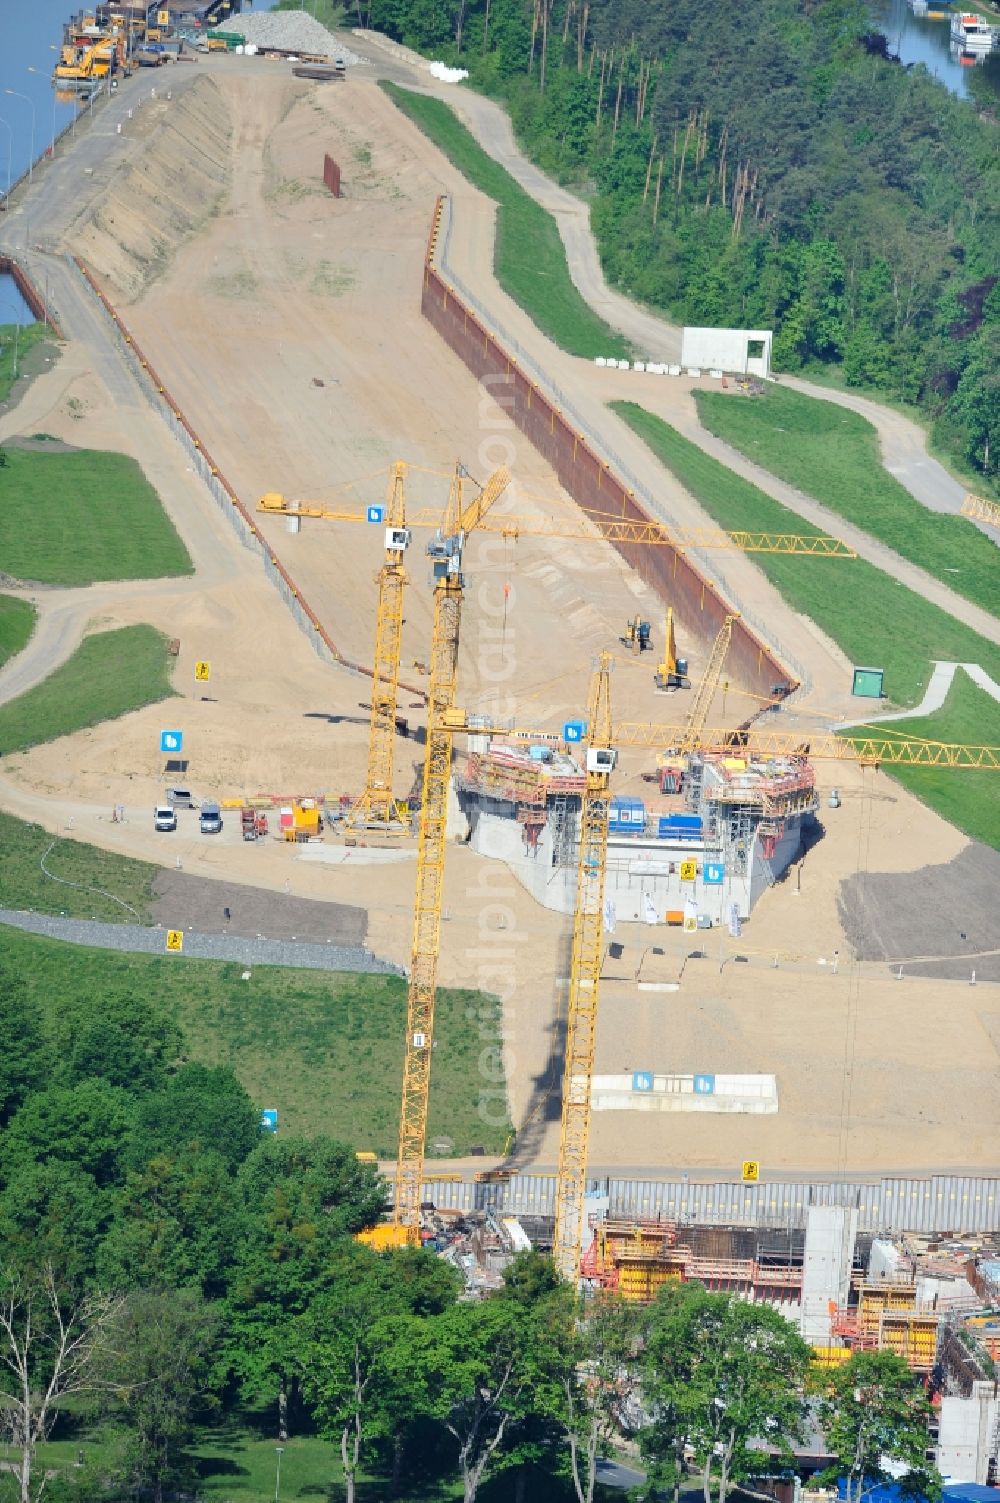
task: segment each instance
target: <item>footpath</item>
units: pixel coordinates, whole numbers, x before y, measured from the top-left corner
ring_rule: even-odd
[[[248,968],[261,965],[320,970],[404,975],[402,968],[381,959],[363,947],[327,945],[185,931],[183,938],[183,955],[170,957],[181,961],[183,957],[208,960],[237,962]],[[0,924],[73,944],[114,951],[152,955],[166,955],[166,929],[117,924],[0,908]]]

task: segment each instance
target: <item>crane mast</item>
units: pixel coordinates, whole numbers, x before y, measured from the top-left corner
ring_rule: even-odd
[[[610,654],[604,653],[593,680],[588,709],[588,738],[586,783],[581,805],[577,881],[567,1014],[555,1228],[553,1249],[557,1272],[572,1282],[578,1275],[583,1220],[600,973],[602,964],[606,860],[610,805],[609,779],[617,756],[611,748]]]
[[[701,738],[720,678],[723,665],[731,640],[733,624],[739,617],[735,615],[727,615],[713,645],[708,664],[695,692],[695,698],[687,718],[684,734],[681,743],[681,751],[686,752],[693,750]]]
[[[458,466],[451,488],[445,524],[428,546],[434,574],[434,605],[427,719],[427,741],[418,836],[416,891],[407,1008],[407,1021],[399,1140],[395,1187],[395,1220],[415,1242],[419,1240],[419,1213],[428,1109],[446,845],[447,811],[452,755],[452,733],[446,726],[449,711],[454,707],[464,583],[462,564],[466,538],[511,482],[507,470],[498,470],[468,506],[463,506],[464,471]]]
[[[407,577],[403,565],[403,558],[410,539],[405,516],[405,492],[406,464],[397,461],[392,467],[385,514],[385,560],[379,575],[379,594],[366,779],[364,789],[347,812],[345,828],[362,829],[374,824],[394,825],[399,823],[393,792],[394,749],[404,598]]]

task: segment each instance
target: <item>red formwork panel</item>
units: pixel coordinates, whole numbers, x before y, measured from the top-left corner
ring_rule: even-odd
[[[324,161],[323,181],[334,197],[339,198],[341,194],[341,171],[339,165],[329,154],[325,154]]]
[[[421,312],[478,379],[486,382],[491,395],[552,467],[562,486],[581,507],[644,523],[651,518],[635,496],[529,378],[429,263],[425,268]],[[733,608],[685,555],[666,545],[614,544],[622,557],[674,612],[685,627],[705,640],[712,640]],[[735,623],[727,659],[727,674],[752,692],[766,696],[777,681],[797,683],[770,648],[741,620]]]

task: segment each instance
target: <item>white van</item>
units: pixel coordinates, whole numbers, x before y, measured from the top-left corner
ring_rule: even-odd
[[[154,830],[164,832],[176,831],[178,823],[175,809],[169,805],[161,805],[154,808]]]

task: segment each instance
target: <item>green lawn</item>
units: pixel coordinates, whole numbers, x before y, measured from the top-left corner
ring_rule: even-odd
[[[159,868],[154,865],[121,856],[75,840],[59,839],[53,847],[53,835],[39,825],[26,823],[0,811],[0,907],[29,910],[116,922],[148,922],[153,893],[151,884]],[[140,919],[121,906],[123,902],[136,911]],[[52,876],[46,875],[41,866],[42,859]],[[123,901],[119,903],[104,894],[112,894]]]
[[[902,768],[893,769],[893,775],[945,818],[971,837],[1000,849],[1000,790],[995,788],[996,774],[971,770]],[[892,724],[891,730],[898,736],[979,744],[1000,744],[1000,707],[961,670],[955,675],[945,706],[936,716],[910,718]],[[875,733],[891,727],[872,726]],[[942,733],[942,725],[947,726],[947,736]]]
[[[886,669],[886,692],[897,706],[905,708],[920,701],[936,659],[978,662],[1000,682],[1000,649],[864,560],[839,560],[760,554],[753,559],[793,608],[812,619],[855,664],[875,664]],[[614,408],[721,527],[814,533],[797,515],[706,454],[663,421],[635,404],[616,402]],[[990,812],[989,773],[958,774],[912,768],[901,780],[926,802],[978,839],[998,844],[996,816]],[[980,710],[973,722],[954,713],[951,702],[918,734],[945,741],[1000,745],[1000,706],[980,693]],[[945,804],[939,792],[946,779],[954,779]]]
[[[22,599],[0,594],[0,668],[10,658],[22,650],[27,643],[33,630],[36,616],[36,611],[30,603]]]
[[[6,449],[7,462],[0,470],[0,514],[5,519],[0,547],[0,569],[18,579],[68,586],[86,585],[98,580],[149,578],[190,574],[194,571],[188,553],[136,460],[120,454],[83,450],[68,453],[21,450],[14,447]]]
[[[244,965],[169,956],[133,955],[74,946],[5,928],[0,930],[5,961],[22,974],[43,1007],[64,1006],[77,994],[94,995],[127,989],[138,992],[179,1022],[191,1057],[212,1064],[229,1063],[259,1106],[278,1108],[281,1131],[329,1134],[384,1156],[396,1155],[407,997],[405,980],[390,976],[254,967],[251,981],[242,980]],[[480,1087],[490,1088],[478,1069],[481,1051],[500,1040],[501,1009],[497,1000],[471,990],[443,990],[438,997],[428,1140],[448,1136],[459,1155],[480,1144],[491,1154],[503,1150],[508,1125],[490,1126],[480,1118]]]
[[[966,598],[995,614],[1000,614],[1000,572],[995,544],[966,518],[931,512],[911,495],[882,465],[876,430],[865,418],[845,408],[783,387],[769,387],[761,397],[748,400],[708,391],[695,392],[699,415],[707,429],[762,466],[871,534]]]
[[[86,637],[70,659],[33,689],[0,707],[0,757],[114,718],[172,695],[166,638],[149,625],[136,625]]]
[[[337,1446],[314,1435],[292,1434],[284,1445],[278,1482],[271,1412],[247,1419],[242,1414],[202,1430],[188,1453],[197,1475],[197,1496],[204,1503],[272,1503],[278,1491],[282,1503],[308,1503],[312,1500],[336,1500],[342,1496],[342,1474]],[[111,1461],[112,1447],[107,1436],[83,1419],[71,1437],[38,1445],[37,1464],[51,1470],[74,1469],[83,1451],[83,1476],[77,1475],[83,1498],[100,1494],[99,1478]],[[402,1503],[460,1503],[462,1490],[456,1466],[454,1474],[403,1482]],[[568,1479],[535,1475],[529,1476],[522,1503],[569,1503],[574,1494]],[[358,1482],[357,1503],[384,1503],[391,1495],[387,1479],[363,1472]],[[501,1473],[481,1486],[480,1503],[507,1503],[514,1496],[510,1473]],[[0,1476],[0,1503],[15,1503],[18,1495],[13,1475]],[[625,1494],[598,1486],[595,1495],[596,1503],[617,1503]],[[692,1490],[684,1489],[684,1503],[696,1503]],[[446,1472],[447,1462],[443,1455],[438,1462]],[[118,1493],[106,1494],[116,1503]]]
[[[0,324],[0,402],[5,402],[10,395],[14,380],[15,343],[16,345],[18,378],[36,370],[36,358],[32,353],[37,347],[53,339],[52,332],[45,323],[33,323],[18,329],[16,324]]]
[[[626,358],[631,350],[624,338],[595,314],[572,282],[555,219],[522,189],[511,175],[482,149],[447,104],[384,81],[379,85],[473,184],[498,203],[494,265],[499,284],[549,338],[570,354],[590,358],[600,355]]]

